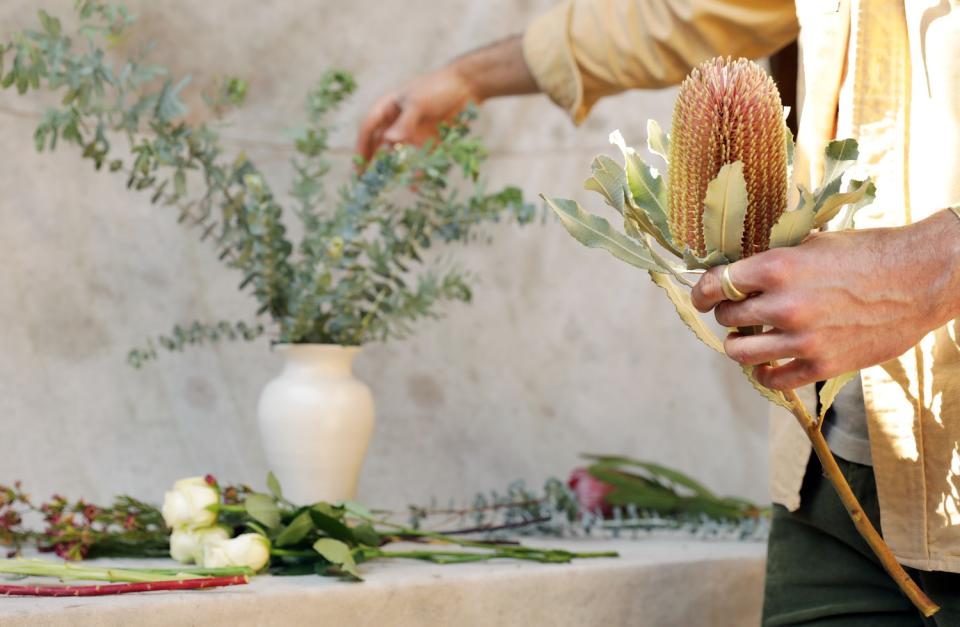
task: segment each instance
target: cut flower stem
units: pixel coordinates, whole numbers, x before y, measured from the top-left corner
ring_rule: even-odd
[[[33,576],[56,577],[64,581],[73,580],[82,580],[135,583],[149,583],[223,577],[247,577],[254,573],[245,567],[205,568],[176,567],[172,568],[136,568],[96,567],[83,564],[61,563],[37,559],[21,559],[0,559],[0,573],[24,576]]]
[[[888,573],[895,581],[901,590],[921,612],[926,617],[930,617],[940,609],[917,585],[899,563],[889,547],[864,512],[861,505],[851,489],[823,435],[821,421],[814,419],[809,413],[794,389],[782,393],[790,406],[790,410],[806,434],[826,476],[833,486],[856,528]],[[737,328],[742,335],[754,335],[763,332],[762,327],[753,326]]]
[[[378,548],[363,548],[363,554],[366,558],[383,557],[392,557],[416,559],[445,563],[477,561],[496,559],[516,559],[546,563],[567,563],[574,559],[618,557],[618,553],[613,551],[580,553],[557,549],[542,549],[512,544],[492,544],[487,541],[477,541],[455,538],[436,532],[412,529],[393,523],[363,517],[353,514],[369,522],[394,529],[402,536],[410,536],[424,538],[440,544],[451,544],[465,548],[479,549],[485,552],[466,552],[441,550],[388,551]]]
[[[820,462],[824,473],[835,489],[857,530],[867,543],[890,576],[894,579],[901,590],[926,617],[930,617],[940,609],[919,587],[899,563],[889,547],[865,514],[859,502],[842,473],[821,431],[819,421],[813,419],[794,390],[789,390],[783,394],[791,406],[791,411],[805,431]]]
[[[99,596],[157,591],[174,591],[191,590],[247,584],[250,579],[245,575],[218,577],[203,577],[164,581],[115,583],[111,584],[54,586],[46,585],[0,585],[0,596],[72,597]]]

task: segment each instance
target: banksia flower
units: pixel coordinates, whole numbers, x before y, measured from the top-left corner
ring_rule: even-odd
[[[853,228],[856,211],[874,200],[876,189],[871,180],[851,180],[842,192],[843,177],[860,156],[855,139],[834,139],[824,148],[824,173],[818,184],[797,185],[798,203],[790,212],[785,211],[792,139],[785,126],[778,90],[762,69],[749,61],[717,58],[697,66],[681,86],[673,116],[672,135],[668,137],[654,120],[648,121],[648,151],[668,160],[668,181],[641,159],[637,150],[627,145],[619,130],[609,136],[624,156],[624,166],[603,154],[594,159],[584,188],[597,192],[624,219],[624,233],[615,230],[603,217],[584,211],[574,200],[545,198],[569,233],[585,246],[604,249],[622,261],[649,272],[655,284],[664,289],[684,322],[703,343],[722,353],[725,345],[700,318],[689,295],[680,286],[697,287],[687,275],[730,263],[765,250],[801,244],[811,231],[829,225],[840,229]],[[763,387],[748,366],[743,372],[764,398],[790,411],[808,436],[829,480],[833,483],[845,508],[851,513],[863,511],[833,457],[819,427],[819,419],[811,416],[795,392]],[[866,516],[852,517],[854,526],[907,597],[928,617],[939,609],[911,579]],[[826,382],[821,393],[821,413],[826,411],[841,388],[856,372],[839,375]]]
[[[743,238],[743,257],[768,249],[772,227],[787,206],[787,177],[786,130],[779,93],[773,81],[760,66],[745,59],[716,58],[700,64],[682,83],[673,113],[669,160],[669,225],[675,241],[681,248],[687,246],[701,256],[706,254],[702,223],[707,184],[715,178],[723,165],[739,160],[743,162],[748,201]]]

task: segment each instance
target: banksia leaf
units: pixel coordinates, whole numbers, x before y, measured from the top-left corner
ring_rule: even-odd
[[[769,248],[789,247],[798,244],[805,239],[813,227],[815,218],[815,198],[813,194],[801,188],[800,192],[801,196],[799,207],[794,210],[782,213],[778,220],[771,230]]]
[[[703,234],[703,213],[708,184],[716,177],[724,165],[737,161],[743,161],[748,203],[744,224],[742,257],[748,256],[767,249],[771,229],[785,208],[787,200],[787,133],[778,91],[773,81],[759,65],[744,59],[735,60],[717,58],[700,64],[682,83],[674,111],[669,146],[669,222],[674,241],[680,247],[689,247],[701,258],[708,253]]]
[[[842,176],[856,161],[859,155],[858,144],[856,140],[850,138],[831,141],[825,149],[824,170],[822,185],[818,192],[818,207],[826,197],[839,191]]]
[[[859,371],[851,371],[837,376],[825,382],[819,393],[820,407],[820,412],[818,418],[818,422],[822,424],[828,410],[831,406],[842,388],[860,374]]]
[[[626,173],[628,207],[624,214],[628,214],[665,248],[679,254],[678,249],[674,246],[668,223],[668,203],[666,185],[658,172],[642,161],[636,151],[627,145],[619,131],[614,131],[609,136],[610,142],[620,149],[625,161],[624,169]]]
[[[698,314],[692,303],[690,293],[673,282],[667,273],[650,271],[650,276],[654,283],[665,291],[673,304],[679,316],[684,323],[702,342],[715,351],[721,354],[725,354],[723,343],[716,335],[709,326]]]
[[[619,259],[636,267],[647,270],[660,270],[659,265],[655,263],[647,249],[628,237],[613,229],[605,219],[585,211],[574,201],[563,199],[554,199],[541,196],[560,218],[562,224],[573,237],[588,247],[605,249]]]
[[[704,201],[703,226],[704,239],[707,250],[721,252],[729,261],[741,258],[747,203],[747,193],[743,170],[743,162],[736,161],[722,166],[717,176],[708,184]]]
[[[584,189],[600,193],[609,205],[623,215],[627,182],[625,170],[611,158],[605,155],[600,155],[594,159],[591,167],[594,175],[584,182]]]
[[[656,120],[650,119],[647,126],[647,132],[648,148],[650,152],[659,156],[665,161],[669,161],[669,137],[662,129]]]
[[[814,228],[819,228],[825,225],[836,216],[844,205],[855,205],[867,197],[874,185],[869,181],[851,181],[848,191],[831,195],[825,198],[817,211],[814,223]]]

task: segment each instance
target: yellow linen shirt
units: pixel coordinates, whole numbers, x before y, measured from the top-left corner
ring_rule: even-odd
[[[539,86],[579,124],[599,98],[631,88],[655,88],[679,83],[695,63],[720,54],[756,58],[775,52],[799,34],[801,55],[801,113],[794,172],[796,183],[817,182],[822,172],[822,151],[833,137],[856,137],[862,151],[856,174],[876,177],[878,200],[858,215],[858,227],[891,227],[910,223],[960,203],[960,2],[956,0],[796,0],[568,0],[538,18],[524,34],[524,56]],[[861,371],[884,536],[901,563],[922,569],[960,572],[960,345],[958,341],[958,320],[928,334],[917,347],[898,358]],[[809,443],[792,416],[777,407],[771,419],[772,499],[792,509],[799,507],[799,490],[810,453]],[[811,388],[801,394],[809,405],[814,403]]]

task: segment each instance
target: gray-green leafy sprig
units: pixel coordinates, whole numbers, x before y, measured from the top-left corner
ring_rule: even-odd
[[[191,124],[184,117],[188,110],[181,96],[191,79],[173,77],[165,67],[147,63],[142,54],[115,65],[104,51],[106,41],[118,41],[135,19],[122,5],[80,0],[76,4],[81,26],[77,36],[67,35],[58,19],[40,10],[40,29],[21,31],[0,48],[0,85],[20,92],[50,91],[62,94],[60,105],[47,110],[35,132],[37,150],[53,150],[63,143],[76,145],[97,169],[124,174],[129,189],[150,193],[152,203],[177,208],[179,221],[195,229],[215,247],[222,262],[242,275],[239,287],[257,299],[259,320],[246,322],[214,321],[181,325],[129,354],[134,366],[157,356],[157,347],[174,350],[224,339],[252,339],[269,330],[276,342],[356,345],[408,335],[415,320],[436,316],[444,302],[471,300],[473,277],[450,263],[425,260],[425,252],[436,244],[472,240],[479,225],[510,217],[520,223],[529,222],[535,212],[514,186],[489,194],[476,182],[485,153],[479,141],[468,136],[468,122],[476,115],[471,109],[441,129],[437,140],[421,148],[405,146],[380,151],[366,167],[348,175],[335,194],[328,193],[330,115],[355,89],[355,81],[346,71],[327,71],[305,98],[306,123],[294,136],[293,183],[288,195],[304,235],[295,243],[288,234],[286,199],[277,194],[257,166],[244,154],[227,155],[216,123]],[[245,81],[229,76],[207,91],[206,99],[215,116],[241,104],[248,90]],[[130,156],[119,156],[113,143],[125,137]]]

